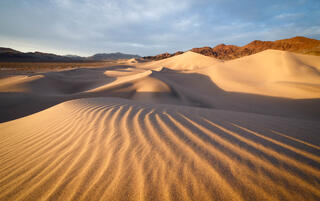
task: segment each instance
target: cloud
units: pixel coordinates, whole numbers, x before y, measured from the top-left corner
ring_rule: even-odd
[[[283,13],[278,15],[277,15],[273,18],[278,19],[294,19],[298,18],[303,17],[304,14],[300,13]]]
[[[79,52],[83,54],[91,54],[97,52],[106,52],[119,51],[144,55],[151,55],[166,52],[173,52],[179,50],[187,50],[194,47],[207,46],[213,46],[219,43],[232,43],[240,45],[246,42],[257,39],[263,40],[278,39],[284,36],[307,35],[311,36],[318,35],[320,12],[320,0],[303,0],[297,1],[287,0],[279,1],[275,0],[261,1],[244,0],[240,2],[235,0],[107,0],[0,0],[0,18],[6,20],[0,20],[0,40],[11,40],[12,48],[19,48],[17,41],[25,46],[39,48],[36,50],[49,49],[61,51],[65,50]]]
[[[174,28],[179,31],[191,30],[195,29],[201,25],[201,21],[200,21],[198,16],[196,15],[191,16],[186,18],[183,18],[174,22],[173,25]]]
[[[190,6],[192,1],[187,0],[183,1],[173,0],[168,1],[166,0],[159,0],[155,1],[151,0],[110,0],[106,1],[102,0],[51,0],[55,5],[74,15],[82,14],[85,17],[93,17],[96,19],[95,17],[99,17],[101,21],[102,20],[116,24],[123,24],[127,23],[138,22],[142,20],[155,20],[160,19],[165,16],[177,12],[182,11],[186,9]]]

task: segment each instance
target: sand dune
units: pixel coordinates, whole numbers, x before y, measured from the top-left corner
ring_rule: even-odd
[[[320,128],[318,122],[297,120],[260,115],[176,106],[145,104],[120,99],[100,98],[74,100],[63,103],[36,114],[0,125],[1,133],[1,159],[0,200],[31,200],[35,198],[46,200],[176,200],[316,200],[320,197],[319,187],[320,173],[319,138],[317,134]]]
[[[209,76],[212,80],[215,83],[225,91],[242,92],[272,96],[291,98],[320,98],[320,57],[315,56],[303,55],[276,50],[268,50],[263,52],[253,55],[211,66],[206,69],[202,69],[196,72]]]
[[[211,57],[201,55],[201,54],[196,53],[189,51],[188,52],[172,57],[169,58],[151,62],[140,65],[140,67],[153,68],[165,67],[169,68],[173,70],[192,70],[210,66],[221,62],[221,61]]]
[[[123,65],[101,68],[83,68],[56,72],[34,73],[22,75],[14,75],[0,79],[0,184],[0,200],[165,200],[320,200],[320,123],[320,57],[295,54],[279,51],[265,51],[258,54],[226,62],[190,52],[160,61],[140,63],[129,62]]]

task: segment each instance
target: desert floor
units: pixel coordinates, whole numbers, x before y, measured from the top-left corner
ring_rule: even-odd
[[[196,200],[252,201],[273,200],[320,200],[320,57],[297,54],[282,51],[268,50],[257,54],[225,62],[190,52],[163,60],[140,63],[134,59],[104,66],[74,67],[67,69],[51,69],[36,71],[32,67],[27,71],[9,71],[0,75],[0,201],[19,200],[105,200],[110,201],[147,200]]]

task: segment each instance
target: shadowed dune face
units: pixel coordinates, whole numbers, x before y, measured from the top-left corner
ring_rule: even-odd
[[[90,97],[118,97],[154,103],[192,106],[197,107],[213,108],[217,109],[283,116],[312,119],[319,119],[320,109],[317,105],[320,104],[320,99],[302,99],[298,100],[235,92],[227,92],[214,83],[211,76],[212,72],[205,74],[202,72],[208,68],[198,71],[184,72],[172,70],[165,68],[159,71],[155,71],[131,68],[124,69],[108,68],[101,69],[82,69],[58,72],[52,72],[29,76],[18,76],[3,79],[0,86],[0,105],[2,112],[0,116],[0,121],[7,121],[31,114],[68,100]]]
[[[46,200],[296,200],[318,200],[320,196],[320,161],[318,132],[320,128],[318,122],[251,114],[187,107],[149,104],[111,98],[78,99],[63,103],[41,112],[18,120],[0,124],[1,134],[0,143],[7,145],[0,147],[1,158],[0,163],[0,200],[31,200],[35,198]]]
[[[320,194],[320,123],[320,57],[293,54],[279,51],[266,51],[258,54],[226,62],[189,52],[160,61],[137,63],[100,68],[87,68],[1,77],[0,82],[0,166],[0,200],[186,200],[320,200]]]

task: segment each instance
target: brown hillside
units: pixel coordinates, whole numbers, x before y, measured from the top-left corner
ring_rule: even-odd
[[[221,44],[214,47],[213,48],[209,47],[195,48],[191,49],[193,52],[223,60],[229,60],[238,58],[250,55],[269,49],[288,51],[292,52],[299,53],[314,55],[320,55],[320,41],[318,40],[308,38],[299,36],[293,38],[274,41],[264,41],[256,40],[246,45],[241,47],[233,45],[229,45]],[[159,60],[167,58],[183,53],[182,51],[171,54],[167,53],[161,54],[155,56],[143,57],[151,60]]]
[[[228,60],[250,55],[269,49],[280,50],[294,52],[299,53],[316,55],[320,55],[320,40],[311,39],[303,37],[296,37],[288,39],[273,41],[262,41],[256,40],[244,46],[240,47],[232,45],[228,45],[222,44],[217,46],[213,48],[208,47],[200,48],[194,48],[190,50],[204,55],[213,57],[224,60]]]

